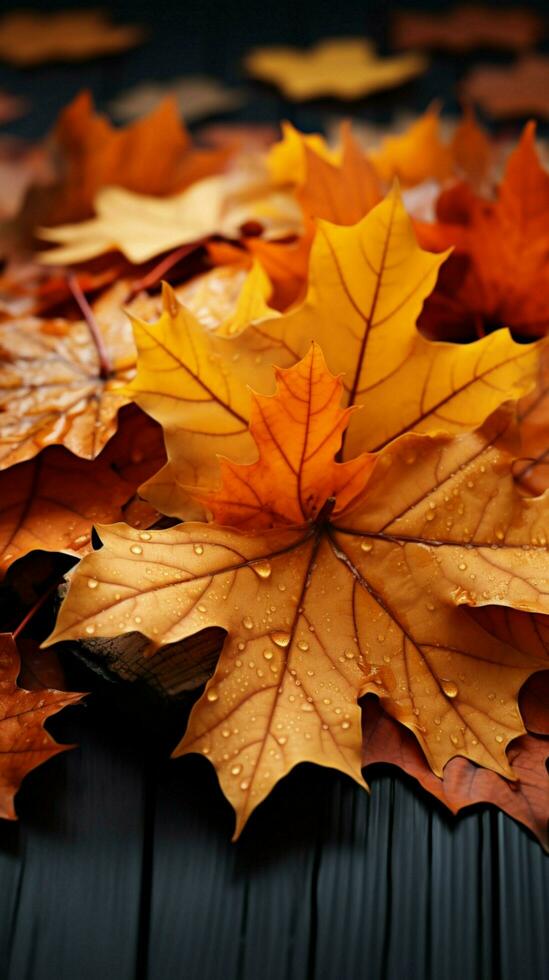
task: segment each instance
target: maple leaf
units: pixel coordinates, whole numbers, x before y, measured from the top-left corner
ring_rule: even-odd
[[[196,317],[206,328],[215,329],[220,336],[236,336],[252,322],[276,316],[276,312],[268,304],[272,290],[271,282],[259,262],[253,262],[251,268],[234,264],[215,268],[190,280],[182,286],[173,290],[173,295],[182,306]],[[166,291],[166,299],[172,295]]]
[[[363,407],[352,416],[344,441],[345,458],[365,449],[375,450],[406,431],[454,431],[475,426],[506,398],[519,395],[532,384],[539,350],[515,343],[507,332],[500,331],[469,346],[430,342],[420,335],[415,324],[424,300],[433,287],[443,257],[419,249],[412,227],[396,189],[358,224],[344,228],[321,221],[312,247],[307,297],[298,308],[282,316],[253,323],[231,342],[206,334],[186,312],[168,310],[154,327],[134,320],[139,372],[127,389],[140,407],[163,425],[170,466],[142,490],[158,509],[185,519],[189,502],[181,484],[211,482],[214,469],[213,453],[223,453],[241,461],[251,449],[247,429],[250,400],[247,386],[251,378],[257,391],[270,391],[270,365],[289,366],[305,354],[313,338],[321,345],[331,371],[342,374],[346,403]]]
[[[90,460],[95,457],[115,431],[118,411],[128,400],[120,391],[121,384],[132,376],[135,370],[135,350],[130,323],[119,306],[128,293],[128,284],[121,281],[105,293],[94,305],[95,323],[99,335],[95,343],[88,322],[62,319],[12,319],[0,324],[0,469],[31,458],[45,446],[61,443],[77,455]],[[80,301],[87,310],[87,305],[81,296]]]
[[[174,194],[200,179],[221,171],[229,158],[226,150],[202,150],[194,148],[180,118],[174,99],[167,98],[149,115],[124,128],[115,129],[105,116],[95,113],[90,93],[82,92],[62,112],[51,135],[52,152],[59,161],[60,183],[56,192],[50,192],[44,203],[42,221],[46,224],[59,224],[81,220],[92,216],[95,196],[101,188],[115,185],[137,193],[156,195]]]
[[[339,149],[331,148],[322,134],[316,133],[303,134],[287,121],[282,121],[281,126],[282,135],[280,140],[273,143],[267,155],[267,167],[273,183],[277,186],[284,186],[288,185],[299,186],[305,182],[307,171],[306,149],[311,150],[324,161],[336,165],[340,162],[342,154]]]
[[[549,330],[549,292],[546,285],[549,265],[549,241],[547,233],[547,218],[549,211],[549,176],[540,163],[535,148],[535,123],[526,126],[519,144],[510,157],[495,202],[477,196],[462,184],[442,194],[438,206],[438,221],[433,227],[425,226],[420,229],[420,240],[428,247],[443,249],[455,244],[455,251],[447,261],[434,294],[427,303],[419,325],[424,332],[447,339],[470,338],[502,326],[509,327],[522,337],[541,337]]]
[[[24,777],[33,769],[55,755],[73,746],[59,745],[43,727],[45,721],[63,708],[82,700],[83,694],[39,689],[28,691],[18,687],[16,682],[20,667],[16,644],[11,634],[0,634],[0,672],[1,682],[0,705],[0,818],[15,820],[14,797]]]
[[[76,10],[44,13],[33,11],[13,11],[0,18],[0,59],[19,66],[28,67],[51,61],[79,61],[94,56],[114,54],[134,46],[143,39],[143,31],[139,26],[114,26],[105,12],[96,10]]]
[[[398,48],[435,48],[461,53],[478,47],[485,48],[489,47],[516,50],[528,49],[537,41],[543,30],[543,22],[537,14],[530,10],[522,8],[501,8],[494,17],[494,7],[464,4],[438,14],[410,11],[400,11],[395,15],[393,23],[393,43]]]
[[[464,97],[480,105],[482,109],[496,118],[530,115],[549,119],[549,59],[540,54],[528,54],[511,66],[501,68],[490,65],[480,65],[474,68],[461,84],[461,91]]]
[[[29,460],[0,473],[0,576],[17,559],[32,550],[56,551],[79,556],[89,549],[92,526],[97,521],[115,521],[123,516],[122,506],[134,495],[136,486],[121,477],[108,462],[100,457],[93,461],[79,459],[61,447],[50,447]]]
[[[349,122],[341,125],[341,160],[338,166],[326,160],[304,141],[303,148],[306,164],[306,173],[303,183],[298,192],[298,199],[305,212],[313,217],[328,220],[335,224],[348,225],[355,224],[369,212],[381,200],[381,190],[373,166],[354,138]]]
[[[456,174],[466,175],[479,184],[486,176],[492,161],[493,152],[488,138],[478,125],[472,113],[467,111],[457,126],[450,140],[443,140],[439,111],[435,108],[429,110],[412,123],[402,134],[384,136],[379,147],[371,152],[370,159],[381,179],[388,182],[397,177],[404,187],[412,187],[428,180],[443,182]]]
[[[417,742],[409,732],[382,711],[374,698],[369,696],[363,710],[363,763],[367,767],[377,763],[389,763],[402,769],[455,814],[464,808],[479,803],[491,803],[529,828],[538,838],[545,849],[549,850],[547,822],[549,787],[546,763],[549,753],[549,740],[523,735],[511,744],[508,754],[518,782],[510,782],[495,773],[479,767],[464,758],[455,758],[446,763],[443,778],[438,778],[428,766]]]
[[[379,58],[371,41],[357,38],[325,39],[308,51],[291,47],[277,46],[256,49],[247,55],[244,62],[247,72],[257,78],[277,85],[287,98],[297,101],[326,96],[348,99],[359,98],[376,91],[400,85],[424,71],[427,65],[426,58],[416,54],[384,58]]]
[[[216,78],[204,75],[186,75],[162,83],[144,82],[117,96],[110,104],[110,110],[117,119],[132,120],[153,111],[166,96],[174,98],[184,119],[189,122],[209,116],[238,108],[245,101],[242,92],[226,87]]]
[[[334,462],[350,412],[337,406],[344,386],[327,371],[320,349],[314,345],[300,364],[278,373],[275,397],[254,396],[252,431],[259,455],[256,462],[242,466],[223,460],[221,489],[199,495],[212,511],[215,524],[188,523],[166,531],[135,532],[121,524],[100,530],[104,548],[86,557],[76,570],[55,630],[47,642],[140,630],[152,640],[152,649],[215,625],[229,632],[215,673],[192,712],[187,732],[174,755],[200,751],[214,762],[222,788],[237,812],[237,835],[254,808],[277,781],[299,762],[311,761],[342,770],[361,784],[359,695],[373,689],[393,714],[414,732],[436,774],[457,754],[513,778],[504,749],[524,730],[516,702],[519,688],[540,662],[486,633],[468,615],[462,605],[497,603],[537,612],[549,609],[546,545],[540,543],[547,510],[543,499],[524,500],[517,494],[502,443],[509,425],[508,413],[500,410],[479,431],[454,437],[409,435],[382,451],[342,463]]]
[[[215,235],[238,239],[247,222],[260,221],[263,233],[269,237],[281,237],[301,231],[301,217],[296,202],[289,194],[278,193],[260,183],[255,197],[249,183],[242,187],[240,175],[209,176],[194,183],[183,192],[173,197],[161,198],[144,196],[119,188],[106,188],[98,192],[94,202],[96,216],[90,220],[51,228],[41,228],[38,233],[42,239],[54,243],[58,246],[40,254],[40,261],[49,264],[70,264],[91,259],[117,248],[131,263],[139,264],[177,247],[206,239]]]

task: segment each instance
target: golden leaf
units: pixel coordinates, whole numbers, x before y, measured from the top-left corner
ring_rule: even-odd
[[[309,51],[281,46],[258,48],[247,55],[244,63],[248,74],[278,86],[287,98],[298,101],[325,96],[332,96],[344,99],[359,98],[376,91],[400,85],[424,71],[428,62],[422,55],[412,54],[381,58],[377,55],[371,42],[358,38],[323,40]]]
[[[462,606],[496,603],[538,612],[549,610],[549,582],[546,541],[547,501],[522,499],[516,492],[504,443],[508,440],[509,412],[499,410],[478,432],[451,436],[406,435],[374,458],[368,455],[344,464],[332,462],[349,412],[335,406],[343,385],[327,372],[320,349],[314,345],[302,362],[279,374],[276,397],[256,396],[252,430],[260,458],[248,466],[225,465],[223,488],[207,496],[214,520],[229,518],[236,527],[191,522],[166,531],[136,532],[122,525],[100,529],[104,548],[85,558],[74,574],[52,641],[140,630],[152,640],[152,649],[215,625],[228,632],[216,672],[192,712],[187,732],[175,755],[198,751],[210,758],[237,813],[236,833],[278,780],[299,762],[310,761],[341,770],[362,784],[359,694],[373,689],[392,713],[416,735],[436,773],[454,756],[462,756],[512,778],[505,749],[524,729],[516,701],[521,684],[541,663],[485,632]],[[240,476],[242,510],[235,497]]]

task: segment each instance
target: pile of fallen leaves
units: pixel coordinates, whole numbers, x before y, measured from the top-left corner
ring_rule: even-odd
[[[60,748],[42,728],[43,720],[81,695],[64,692],[54,646],[85,643],[99,660],[114,650],[131,675],[135,647],[123,646],[130,633],[153,662],[174,644],[187,685],[208,679],[174,755],[197,752],[209,758],[236,813],[238,834],[252,811],[293,766],[308,761],[343,771],[364,787],[363,769],[380,762],[396,764],[455,812],[478,801],[498,805],[547,843],[549,727],[549,584],[547,488],[549,484],[549,176],[537,155],[533,124],[509,154],[466,115],[448,136],[434,110],[367,151],[345,123],[333,144],[284,124],[282,138],[267,146],[237,137],[221,146],[196,145],[169,99],[126,128],[114,129],[84,93],[65,109],[42,150],[48,175],[34,182],[1,232],[5,265],[0,281],[0,566],[5,577],[0,665],[0,811],[13,817],[13,796],[25,772]],[[72,570],[54,631],[39,651],[30,638],[60,587],[59,555]],[[214,627],[226,634],[212,675],[203,638]],[[370,54],[357,51],[357,72]],[[21,658],[23,688],[15,684]]]

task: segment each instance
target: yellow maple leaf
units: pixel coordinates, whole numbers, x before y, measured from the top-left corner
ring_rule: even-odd
[[[287,98],[298,101],[325,96],[332,96],[345,99],[359,98],[376,91],[400,85],[424,71],[428,62],[424,56],[414,53],[384,58],[378,56],[372,43],[366,39],[354,38],[325,39],[308,51],[287,46],[258,48],[247,55],[243,64],[250,75],[278,86]]]
[[[132,398],[165,427],[169,467],[148,484],[144,492],[156,507],[181,517],[187,516],[187,497],[181,485],[211,483],[213,470],[211,451],[246,460],[248,451],[249,382],[259,391],[270,391],[270,365],[290,366],[306,353],[312,339],[321,344],[331,371],[341,374],[346,404],[362,407],[352,415],[344,442],[344,459],[366,449],[377,449],[404,432],[457,431],[477,425],[506,398],[519,395],[532,383],[538,359],[538,347],[516,344],[507,331],[500,331],[467,346],[428,341],[417,332],[416,321],[426,296],[432,291],[443,256],[420,250],[396,189],[358,224],[346,228],[320,221],[311,256],[308,292],[304,303],[293,312],[251,324],[231,341],[207,335],[186,313],[165,314],[157,326],[146,326],[135,320],[139,373],[131,385]]]
[[[206,177],[175,196],[160,198],[138,194],[121,188],[111,187],[100,190],[94,200],[96,217],[73,224],[40,229],[38,235],[58,247],[39,253],[40,262],[47,264],[71,264],[88,260],[113,250],[119,250],[133,264],[143,263],[166,251],[216,235],[238,240],[241,227],[249,221],[260,221],[263,225],[266,238],[299,233],[302,227],[299,206],[289,194],[274,190],[263,184],[256,187],[256,194],[246,191],[228,175]]]

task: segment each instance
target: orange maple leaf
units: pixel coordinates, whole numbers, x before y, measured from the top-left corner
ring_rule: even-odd
[[[259,454],[256,463],[237,465],[223,460],[221,489],[199,495],[212,512],[215,524],[188,523],[165,531],[137,532],[121,524],[99,530],[105,547],[86,557],[76,570],[50,642],[139,630],[152,639],[152,649],[215,625],[228,632],[216,671],[192,713],[187,732],[175,753],[201,752],[214,762],[223,790],[237,811],[237,833],[274,784],[300,761],[311,761],[342,770],[362,785],[359,695],[375,690],[389,711],[415,734],[436,774],[457,754],[513,779],[506,753],[507,744],[525,731],[517,706],[518,689],[541,662],[485,632],[462,607],[495,603],[537,612],[549,609],[547,552],[543,531],[547,513],[546,501],[521,498],[515,488],[505,447],[509,439],[509,413],[501,409],[476,432],[454,436],[405,435],[380,452],[341,463],[334,461],[350,411],[338,407],[343,384],[328,373],[320,349],[315,345],[301,362],[278,374],[278,390],[274,397],[255,396],[251,429]]]
[[[0,634],[0,676],[1,682],[0,707],[0,818],[15,820],[14,796],[27,773],[53,756],[73,746],[58,744],[43,727],[45,721],[64,707],[82,700],[83,694],[46,690],[40,688],[30,691],[18,687],[16,683],[20,665],[16,644],[11,634]]]
[[[227,161],[230,151],[194,148],[179,115],[175,100],[166,97],[149,115],[123,128],[115,129],[107,118],[95,112],[90,94],[83,91],[61,114],[50,138],[53,154],[58,161],[60,182],[57,192],[48,192],[48,201],[42,221],[46,224],[62,224],[81,220],[92,216],[94,198],[101,187],[114,186],[149,195],[168,195],[184,189],[198,179],[219,172]]]
[[[419,226],[420,240],[425,247],[442,250],[454,245],[455,250],[443,266],[437,287],[425,306],[419,327],[430,335],[446,340],[479,337],[502,325],[524,338],[543,336],[549,329],[549,291],[547,284],[549,273],[549,176],[539,161],[535,147],[535,124],[530,122],[525,129],[519,144],[509,159],[496,199],[492,202],[477,196],[465,185],[458,185],[442,194],[438,204],[438,222],[433,226]]]

